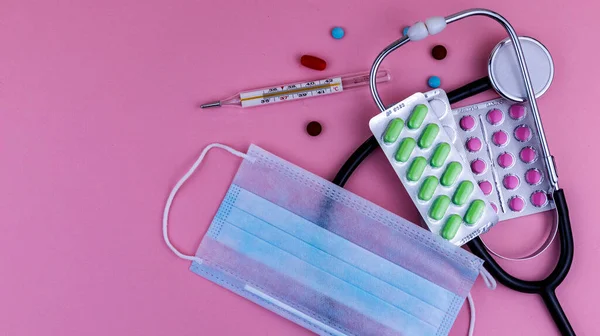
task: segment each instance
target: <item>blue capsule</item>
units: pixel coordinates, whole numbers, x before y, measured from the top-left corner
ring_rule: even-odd
[[[436,88],[440,87],[441,83],[441,79],[437,76],[430,76],[428,80],[428,86],[432,88]]]
[[[345,33],[344,29],[340,27],[334,27],[331,31],[331,33],[332,37],[336,39],[340,39],[344,37]]]

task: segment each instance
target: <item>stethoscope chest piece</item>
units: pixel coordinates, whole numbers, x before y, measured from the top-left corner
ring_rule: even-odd
[[[527,95],[512,41],[508,37],[496,45],[491,54],[488,64],[489,77],[493,87],[503,97],[516,102],[522,102],[526,100]],[[552,58],[547,48],[538,41],[531,37],[519,37],[536,98],[544,94],[549,87],[552,81],[554,73],[554,66]]]

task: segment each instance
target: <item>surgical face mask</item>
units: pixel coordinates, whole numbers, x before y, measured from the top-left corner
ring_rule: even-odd
[[[212,144],[207,147],[187,174],[177,183],[167,201],[163,219],[163,233],[166,243],[177,256],[192,261],[191,271],[321,335],[447,335],[482,266],[482,260],[421,228],[357,196],[254,145],[244,154],[222,145]],[[169,240],[167,227],[170,207],[178,190],[197,168],[211,148],[221,148],[244,159],[194,257],[178,251]]]

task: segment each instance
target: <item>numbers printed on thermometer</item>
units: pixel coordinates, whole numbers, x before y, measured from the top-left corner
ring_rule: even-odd
[[[281,102],[324,95],[334,93],[342,92],[343,88],[340,76],[336,78],[331,78],[315,81],[282,85],[277,87],[273,87],[247,92],[240,93],[242,107],[249,107],[264,104]]]

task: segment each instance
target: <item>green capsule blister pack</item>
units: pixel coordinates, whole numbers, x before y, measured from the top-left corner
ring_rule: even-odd
[[[476,183],[463,154],[455,146],[456,139],[447,133],[439,116],[445,114],[433,109],[445,105],[449,110],[449,103],[439,104],[430,104],[426,95],[417,93],[371,119],[369,125],[371,130],[430,230],[457,245],[462,245],[489,229],[498,222],[498,216]],[[437,99],[445,98],[445,94],[436,95]]]

